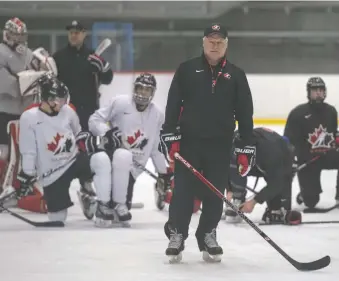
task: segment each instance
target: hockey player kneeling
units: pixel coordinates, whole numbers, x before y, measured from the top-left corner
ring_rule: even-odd
[[[256,145],[250,149],[245,149],[242,151],[231,150],[234,152],[231,162],[230,171],[230,185],[228,191],[233,194],[232,201],[243,213],[251,213],[257,203],[261,204],[266,201],[267,207],[263,215],[262,220],[269,224],[283,224],[296,225],[301,223],[301,213],[296,211],[291,210],[291,194],[293,174],[294,147],[289,144],[285,139],[275,132],[265,128],[255,128],[253,131],[253,140]],[[247,201],[245,200],[247,180],[245,176],[263,177],[267,184],[254,198]],[[232,209],[227,208],[225,213],[227,222],[238,222],[241,220]],[[238,132],[235,132],[234,143],[235,147],[238,140]]]
[[[22,169],[18,177],[21,184],[20,191],[22,195],[29,193],[36,180],[43,189],[43,196],[46,202],[48,210],[48,216],[50,221],[65,221],[67,216],[67,209],[73,205],[69,194],[69,190],[72,180],[77,178],[83,183],[92,181],[92,175],[94,183],[97,186],[103,183],[99,179],[104,171],[98,164],[106,157],[105,152],[94,153],[90,158],[87,153],[79,152],[76,139],[81,130],[78,117],[76,113],[68,103],[69,97],[69,92],[66,86],[50,74],[46,74],[41,77],[36,82],[40,92],[41,99],[41,103],[27,110],[21,115],[20,122],[19,147],[22,158]]]
[[[114,97],[108,105],[97,110],[89,119],[89,128],[93,135],[104,137],[107,141],[107,145],[111,147],[107,152],[111,159],[112,174],[110,184],[102,185],[97,187],[97,191],[98,205],[96,215],[96,220],[98,224],[102,223],[108,225],[112,222],[112,217],[124,225],[128,225],[132,217],[130,211],[133,194],[134,184],[137,178],[143,171],[136,166],[139,165],[145,166],[150,156],[159,175],[159,188],[167,189],[170,184],[170,179],[171,175],[167,171],[166,161],[164,156],[158,149],[160,138],[160,132],[164,118],[163,114],[157,106],[152,102],[156,89],[156,81],[154,75],[147,73],[143,73],[137,77],[134,83],[134,90],[133,95],[122,95]],[[137,165],[133,163],[137,161]]]

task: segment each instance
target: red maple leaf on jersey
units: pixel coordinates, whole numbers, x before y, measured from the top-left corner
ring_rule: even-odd
[[[58,146],[60,139],[64,136],[60,135],[59,134],[58,132],[57,134],[54,138],[54,140],[50,143],[47,144],[47,149],[50,151],[55,152],[55,151]]]
[[[321,126],[320,124],[319,128],[315,128],[314,132],[311,134],[309,134],[308,142],[312,145],[312,149],[319,148],[330,148],[331,146],[331,144],[334,140],[333,134],[332,133],[328,133],[326,128],[323,128],[322,124]]]
[[[128,136],[127,138],[127,142],[131,145],[136,142],[136,141],[141,135],[141,133],[139,129],[138,131],[134,133],[134,136]]]

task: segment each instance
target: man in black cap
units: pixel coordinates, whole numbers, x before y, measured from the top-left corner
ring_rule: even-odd
[[[79,21],[73,21],[71,24],[66,26],[66,30],[68,30],[68,45],[56,52],[53,56],[57,66],[59,80],[65,83],[69,89],[71,102],[75,107],[79,117],[81,125],[83,130],[88,130],[88,121],[89,117],[99,106],[98,97],[99,99],[98,86],[101,84],[110,84],[113,78],[113,73],[109,63],[104,60],[99,56],[95,55],[93,50],[85,46],[84,41],[86,34],[86,29]]]
[[[181,63],[176,71],[169,90],[162,137],[168,148],[173,145],[169,140],[179,140],[181,135],[179,154],[199,171],[223,193],[228,183],[228,174],[233,135],[236,125],[234,121],[238,120],[239,130],[239,139],[236,144],[237,158],[240,174],[245,176],[250,163],[254,161],[255,151],[252,147],[253,113],[253,105],[251,93],[244,71],[236,66],[226,59],[226,54],[228,43],[228,34],[225,28],[218,24],[213,24],[205,29],[203,40],[203,55]],[[196,196],[201,199],[203,208],[196,234],[199,248],[205,260],[211,258],[219,262],[223,251],[216,241],[216,228],[221,218],[223,207],[223,202],[199,180],[180,162],[175,162],[173,195],[169,212],[169,219],[165,226],[165,232],[170,241],[165,254],[174,259],[181,259],[181,253],[184,248],[184,241],[188,236],[188,230],[192,214],[194,197]],[[179,120],[181,106],[182,112]]]

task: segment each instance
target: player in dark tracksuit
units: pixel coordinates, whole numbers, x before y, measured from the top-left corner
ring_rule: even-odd
[[[225,54],[228,40],[226,31],[221,25],[213,25],[205,30],[203,42],[204,52],[201,56],[191,59],[181,64],[175,74],[168,95],[163,133],[174,133],[179,124],[181,137],[179,153],[198,170],[223,193],[228,184],[228,168],[233,135],[235,128],[235,120],[238,120],[241,139],[241,145],[245,146],[250,143],[253,126],[253,105],[250,89],[244,71],[227,60]],[[222,251],[216,240],[216,229],[221,217],[223,206],[222,201],[205,186],[180,162],[175,163],[173,196],[171,201],[169,213],[169,222],[165,226],[165,232],[170,241],[165,254],[171,257],[178,257],[184,248],[184,241],[188,236],[188,230],[192,214],[193,204],[195,196],[202,200],[203,208],[196,234],[199,250],[212,256],[221,255]],[[181,107],[183,108],[181,117],[179,121]]]
[[[256,160],[247,176],[251,176],[264,178],[266,182],[266,186],[256,195],[251,199],[245,202],[247,178],[239,175],[237,171],[236,157],[232,157],[230,167],[230,183],[228,191],[233,193],[232,201],[245,213],[251,213],[257,203],[261,204],[267,202],[267,207],[262,219],[268,223],[276,223],[299,224],[301,221],[301,214],[295,211],[291,212],[291,194],[293,174],[294,147],[279,134],[267,128],[260,127],[253,130],[253,139],[256,149]],[[232,209],[226,208],[226,220],[234,222],[241,220]],[[238,136],[238,132],[235,132],[235,140]],[[232,218],[235,220],[227,220]]]
[[[303,203],[310,208],[314,208],[319,201],[322,190],[321,185],[320,178],[322,170],[339,169],[339,153],[337,149],[338,144],[337,129],[338,116],[337,111],[334,107],[324,102],[326,95],[326,85],[322,78],[318,77],[311,77],[307,83],[307,92],[308,102],[300,105],[293,109],[289,114],[284,133],[295,147],[298,161],[298,164],[302,164],[310,160],[315,157],[320,156],[317,160],[308,165],[298,173],[298,177],[300,188],[300,192],[296,199],[298,203]],[[337,175],[336,190],[337,188],[335,200],[339,200],[339,178]]]

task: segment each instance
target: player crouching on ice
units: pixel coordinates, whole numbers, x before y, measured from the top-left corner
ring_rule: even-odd
[[[65,222],[67,215],[67,209],[73,205],[69,194],[69,190],[72,180],[77,178],[82,182],[89,182],[93,179],[95,185],[99,186],[105,183],[101,180],[106,178],[102,175],[105,170],[101,165],[102,161],[106,156],[105,152],[100,152],[90,156],[86,153],[80,152],[78,146],[83,146],[83,138],[77,138],[81,130],[79,119],[73,108],[68,104],[69,96],[69,92],[66,86],[51,74],[47,73],[42,76],[38,79],[36,84],[40,89],[41,103],[28,109],[21,115],[19,124],[20,128],[19,139],[19,147],[22,158],[21,159],[22,169],[17,178],[21,183],[19,191],[22,197],[32,192],[33,187],[36,183],[43,188],[43,197],[46,202],[49,220]]]
[[[230,185],[228,189],[228,197],[233,196],[232,201],[243,213],[251,213],[257,203],[261,204],[266,201],[267,207],[263,215],[262,220],[269,224],[283,224],[296,225],[301,223],[301,213],[297,211],[291,210],[291,196],[293,173],[294,147],[288,143],[288,141],[272,130],[265,128],[255,128],[253,131],[253,138],[256,145],[244,152],[237,158],[233,153],[230,168]],[[267,185],[250,200],[245,201],[247,180],[246,176],[264,177]],[[225,213],[227,222],[240,222],[241,218],[230,208],[227,208]],[[236,130],[234,138],[234,145],[238,140],[238,133]],[[232,152],[235,150],[233,146]]]
[[[134,185],[137,178],[143,171],[138,165],[144,168],[149,158],[151,158],[158,173],[158,185],[162,185],[162,189],[170,188],[172,173],[168,173],[165,157],[158,149],[160,138],[160,132],[164,119],[163,113],[160,110],[152,101],[156,90],[156,79],[152,74],[144,73],[137,77],[134,83],[134,88],[133,95],[122,95],[114,97],[108,105],[97,110],[89,119],[89,129],[94,136],[100,136],[107,140],[112,149],[107,151],[107,158],[104,163],[110,161],[112,169],[109,184],[101,185],[96,187],[98,203],[96,214],[96,224],[99,226],[107,227],[118,221],[124,225],[128,225],[132,217],[130,212]]]

